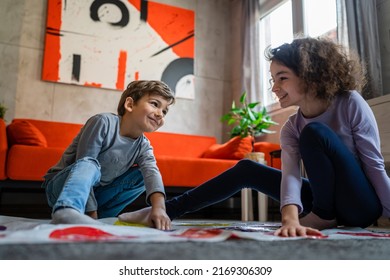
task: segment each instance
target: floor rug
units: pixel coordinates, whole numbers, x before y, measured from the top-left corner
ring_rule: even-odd
[[[338,228],[322,231],[323,236],[317,236],[286,238],[274,236],[273,233],[281,224],[277,223],[248,222],[232,221],[215,221],[181,220],[173,222],[173,229],[169,231],[163,231],[139,225],[123,223],[114,218],[101,219],[102,225],[84,225],[80,224],[70,225],[56,225],[50,224],[50,220],[40,220],[6,216],[0,216],[0,244],[50,243],[69,242],[135,242],[139,243],[146,242],[179,242],[183,241],[206,242],[220,242],[229,239],[246,239],[266,241],[273,241],[305,239],[366,239],[373,238],[390,239],[390,231],[377,229],[373,230],[358,228]]]

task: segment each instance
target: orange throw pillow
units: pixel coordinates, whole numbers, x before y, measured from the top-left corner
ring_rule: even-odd
[[[14,121],[7,126],[7,135],[10,146],[16,144],[35,146],[47,147],[47,141],[45,137],[39,129],[28,121],[21,120],[19,121]]]
[[[215,144],[211,146],[208,150],[204,152],[203,156],[204,158],[225,159],[240,159],[244,158],[246,154],[252,152],[252,139],[250,136],[243,138],[236,136],[227,142],[223,144]]]

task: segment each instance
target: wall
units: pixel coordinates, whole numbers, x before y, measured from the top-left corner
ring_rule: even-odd
[[[14,118],[28,118],[76,123],[84,123],[91,115],[101,112],[116,112],[116,108],[121,92],[104,89],[90,88],[72,85],[46,82],[41,80],[41,73],[44,45],[44,38],[46,23],[46,0],[0,0],[0,53],[2,58],[0,62],[0,102],[4,102],[8,109],[5,118],[8,123]],[[231,3],[238,0],[215,0],[211,1],[199,0],[154,0],[158,2],[195,10],[195,100],[178,99],[176,104],[172,107],[166,119],[166,125],[159,131],[164,131],[215,136],[220,140],[224,137],[223,125],[219,120],[227,103],[230,103],[232,87],[232,61],[231,57],[232,49],[232,26],[236,26],[231,16]]]
[[[381,144],[381,151],[385,161],[387,168],[390,168],[390,128],[389,124],[390,116],[390,94],[388,94],[383,96],[375,98],[368,100],[368,103],[372,109],[374,114],[377,121],[380,134]]]
[[[20,117],[78,123],[84,123],[89,116],[96,113],[108,111],[114,112],[121,92],[116,91],[45,82],[40,79],[43,53],[46,18],[46,0],[0,0],[0,7],[0,84],[0,101],[5,103],[8,109],[5,119],[9,122],[16,117]],[[167,117],[166,124],[160,131],[165,131],[216,136],[220,142],[228,139],[228,128],[219,121],[220,116],[230,108],[233,93],[240,94],[241,89],[240,64],[240,40],[241,0],[190,0],[154,0],[158,2],[195,10],[196,14],[195,25],[195,100],[178,99],[177,103],[172,107]],[[390,91],[390,45],[388,34],[390,27],[387,15],[390,10],[390,0],[377,0],[381,42],[381,51],[385,93]],[[265,141],[279,142],[279,130],[288,116],[295,112],[295,107],[282,110],[269,110],[274,120],[280,123],[280,126],[270,127],[278,133],[265,136]]]
[[[376,0],[378,21],[381,60],[383,87],[383,91],[384,97],[370,100],[368,100],[368,104],[375,104],[375,108],[373,109],[377,116],[382,117],[386,109],[388,110],[390,105],[388,101],[384,102],[379,102],[382,100],[388,100],[389,97],[385,97],[390,94],[390,16],[389,18],[390,10],[390,0]],[[263,138],[264,141],[279,142],[280,133],[279,132],[282,125],[291,113],[292,115],[297,109],[292,107],[284,109],[278,109],[278,105],[269,108],[270,115],[273,117],[273,120],[279,123],[279,127],[270,127],[277,132],[275,134],[267,135]],[[381,118],[378,122],[382,134],[385,133],[386,137],[382,136],[382,150],[384,154],[388,165],[390,167],[389,149],[390,139],[387,135],[388,133],[388,129],[385,125],[384,119]],[[271,1],[261,0],[264,5],[267,5]],[[263,6],[263,9],[267,9],[267,6]],[[387,148],[383,151],[383,147]],[[277,4],[276,2],[272,4]]]
[[[381,58],[382,75],[383,85],[383,94],[390,94],[390,16],[389,18],[390,10],[390,0],[377,0],[377,7],[378,23],[379,35]]]

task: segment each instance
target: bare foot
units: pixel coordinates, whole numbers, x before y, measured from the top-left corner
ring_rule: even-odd
[[[76,210],[71,208],[64,208],[56,211],[52,214],[52,219],[51,224],[89,224],[102,225],[104,224],[86,215],[82,214]]]
[[[154,226],[150,218],[151,212],[151,207],[147,207],[136,211],[124,213],[118,216],[118,219],[121,221],[131,223],[135,223],[145,225],[150,227]]]
[[[86,215],[96,220],[97,218],[98,220],[98,216],[97,211],[89,211],[91,212],[86,212]]]
[[[312,212],[311,212],[299,220],[302,226],[311,227],[320,230],[337,227],[337,223],[336,219],[330,220],[325,220],[321,218]]]

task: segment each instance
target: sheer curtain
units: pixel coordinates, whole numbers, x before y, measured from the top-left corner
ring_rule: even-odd
[[[260,55],[259,51],[260,47],[259,41],[260,19],[260,4],[259,0],[242,0],[242,28],[241,26],[242,41],[242,91],[247,91],[247,97],[249,102],[253,102],[261,100],[259,95],[261,90],[260,83]]]
[[[361,93],[365,99],[369,99],[383,95],[382,80],[381,63],[380,50],[376,4],[376,1],[358,0],[337,0],[338,20],[338,32],[339,42],[356,51],[362,60],[367,73],[367,84]]]

